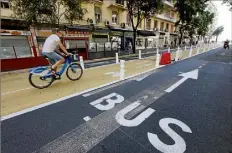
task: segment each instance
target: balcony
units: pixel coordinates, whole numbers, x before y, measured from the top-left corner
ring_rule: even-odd
[[[177,20],[169,15],[167,14],[159,14],[155,15],[157,18],[161,19],[172,22],[173,23],[175,23]]]
[[[125,11],[126,10],[127,10],[124,4],[124,0],[111,0],[110,2],[110,6],[109,4],[108,8],[113,7],[114,8],[118,8]]]

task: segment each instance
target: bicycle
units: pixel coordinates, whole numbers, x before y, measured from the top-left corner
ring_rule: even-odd
[[[30,69],[29,72],[29,83],[34,87],[39,89],[43,89],[48,87],[56,80],[58,80],[54,74],[49,70],[49,67],[51,66],[51,62],[49,58],[45,56],[44,56],[47,61],[48,59],[48,61],[50,66],[41,66],[34,68]],[[71,56],[67,56],[65,57],[65,61],[61,67],[61,70],[56,74],[59,76],[59,80],[60,78],[65,71],[66,69],[66,75],[69,80],[74,81],[78,80],[82,77],[83,73],[83,70],[80,64],[76,62],[73,62],[76,58],[77,55],[73,55]],[[46,83],[43,85],[38,85],[33,79],[33,77],[37,77],[38,75],[38,80],[44,82],[42,83]],[[71,73],[77,74],[76,75],[74,78],[72,78]]]

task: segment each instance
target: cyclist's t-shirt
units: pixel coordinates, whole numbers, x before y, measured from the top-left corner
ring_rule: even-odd
[[[49,52],[54,52],[58,44],[57,41],[60,41],[60,39],[57,35],[53,34],[49,36],[46,40],[43,46],[43,48],[42,52],[51,53]]]

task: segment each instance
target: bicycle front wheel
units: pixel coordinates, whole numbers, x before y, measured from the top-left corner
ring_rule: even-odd
[[[73,81],[79,80],[82,76],[83,74],[83,70],[80,64],[76,63],[73,63],[69,65],[66,71],[66,74],[69,79]]]
[[[29,83],[34,87],[39,89],[43,89],[49,87],[52,83],[54,80],[54,78],[52,76],[47,78],[44,78],[43,75],[42,75],[35,73],[30,73],[29,76]]]

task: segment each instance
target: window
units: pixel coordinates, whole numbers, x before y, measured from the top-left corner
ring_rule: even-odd
[[[160,30],[163,31],[164,29],[164,22],[161,22],[160,26]]]
[[[174,25],[171,25],[171,32],[174,32]]]
[[[125,23],[129,26],[131,26],[131,22],[129,13],[127,13],[127,23]]]
[[[149,30],[151,29],[151,19],[146,19],[146,29]]]
[[[101,22],[101,9],[98,7],[93,8],[95,9],[95,22],[97,23]]]
[[[1,8],[5,9],[9,9],[9,2],[7,1],[1,1]]]
[[[166,30],[169,31],[169,24],[167,22],[166,26]]]
[[[154,22],[154,28],[158,28],[158,21],[156,19]]]
[[[118,13],[115,11],[113,11],[112,14],[112,24],[117,24],[118,22]]]
[[[116,4],[124,5],[124,0],[116,0]]]

